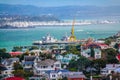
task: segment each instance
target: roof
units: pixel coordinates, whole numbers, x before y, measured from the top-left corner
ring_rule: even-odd
[[[10,77],[3,79],[4,80],[26,80],[24,78],[20,77]]]
[[[13,56],[20,55],[23,53],[18,51],[16,52],[10,52],[9,54]]]
[[[119,68],[117,68],[113,71],[120,73],[120,66]]]
[[[56,62],[55,61],[50,59],[47,59],[43,61],[39,61],[38,64],[39,65],[52,65]]]
[[[61,73],[66,72],[70,72],[67,70],[49,70],[45,72],[48,74],[52,73],[56,73],[63,72]]]
[[[118,61],[119,60],[120,62],[120,55],[119,53],[116,57]]]
[[[66,72],[61,75],[68,77],[69,78],[86,78],[84,74],[81,72]]]
[[[24,59],[26,61],[34,61],[36,57],[37,56],[25,56]]]
[[[0,71],[3,71],[8,69],[4,66],[5,65],[0,64]]]
[[[35,63],[32,61],[26,61],[22,64],[24,64],[31,65],[29,64],[33,65]]]
[[[10,59],[6,59],[2,61],[2,64],[11,65],[14,61],[19,62],[19,58],[8,58]]]

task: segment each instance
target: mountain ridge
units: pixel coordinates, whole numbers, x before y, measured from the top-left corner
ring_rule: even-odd
[[[65,19],[72,18],[75,16],[78,18],[96,18],[105,17],[109,16],[107,17],[116,16],[120,16],[120,6],[108,6],[104,7],[96,6],[68,6],[52,7],[40,7],[29,5],[16,5],[4,4],[0,4],[0,10],[1,8],[0,13],[2,15],[26,15],[35,16],[50,14],[54,15],[61,19],[67,18]]]

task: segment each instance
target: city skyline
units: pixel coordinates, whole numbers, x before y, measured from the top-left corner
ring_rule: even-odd
[[[17,4],[22,5],[31,5],[41,7],[50,7],[65,6],[84,6],[88,5],[93,6],[120,6],[120,0],[91,0],[93,1],[87,0],[58,0],[60,1],[56,0],[33,0],[35,1],[31,0],[27,1],[29,0],[0,0],[0,3],[3,4],[10,4],[19,5]]]

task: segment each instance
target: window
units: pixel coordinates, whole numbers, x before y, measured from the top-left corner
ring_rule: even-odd
[[[52,75],[52,77],[55,77],[55,75]]]
[[[43,68],[47,68],[49,66],[42,66]]]
[[[53,65],[50,66],[53,68]]]
[[[56,67],[60,67],[60,65],[58,64],[56,64]]]

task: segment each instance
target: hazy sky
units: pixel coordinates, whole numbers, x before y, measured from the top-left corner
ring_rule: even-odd
[[[103,6],[107,6],[120,5],[120,0],[0,0],[0,3],[11,4],[17,4],[28,5],[43,6],[47,7],[50,6],[60,6],[75,5],[81,6],[84,5],[88,5]]]

